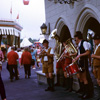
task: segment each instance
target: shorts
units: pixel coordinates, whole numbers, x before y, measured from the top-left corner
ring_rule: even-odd
[[[96,66],[95,65],[94,70],[93,72],[96,79],[100,80],[100,66]]]
[[[42,71],[44,73],[53,73],[53,63],[43,62],[43,66]]]

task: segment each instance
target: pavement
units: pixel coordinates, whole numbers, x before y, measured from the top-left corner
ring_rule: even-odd
[[[46,91],[48,92],[44,91],[47,86],[46,84],[40,84],[42,85],[38,84],[38,82],[36,72],[37,71],[42,69],[42,66],[41,68],[31,69],[31,78],[29,79],[25,79],[24,70],[23,66],[22,68],[18,68],[20,74],[20,78],[19,80],[15,80],[12,82],[10,82],[9,75],[9,73],[6,68],[6,63],[7,62],[3,63],[3,68],[1,74],[2,74],[2,78],[4,83],[6,92],[7,100],[83,100],[79,98],[78,99],[78,94],[77,94],[74,92],[69,92],[63,91],[66,89],[62,87],[55,87],[55,91],[54,92]],[[96,96],[98,95],[97,88],[95,88],[95,90],[94,97],[90,99],[86,99],[89,100],[96,100]]]

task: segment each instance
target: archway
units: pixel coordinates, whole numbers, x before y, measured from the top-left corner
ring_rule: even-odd
[[[81,31],[83,34],[84,39],[88,38],[87,37],[88,28],[89,29],[93,30],[96,34],[97,33],[99,32],[100,24],[99,26],[100,19],[97,13],[97,12],[96,13],[95,10],[96,9],[96,11],[98,10],[96,8],[94,10],[93,6],[92,8],[88,8],[90,7],[91,7],[90,4],[89,7],[87,7],[87,6],[81,11],[76,21],[76,26],[75,24],[76,28],[75,26],[75,31]]]
[[[70,38],[71,38],[71,37],[68,27],[65,25],[64,25],[61,30],[60,35],[60,41],[63,42]]]
[[[57,21],[55,25],[55,28],[57,28],[57,34],[60,38],[60,42],[64,42],[65,41],[69,38],[71,38],[71,35],[68,27],[66,22],[64,18],[60,17]]]
[[[89,29],[93,31],[95,34],[98,33],[100,34],[100,24],[99,23],[95,18],[91,17],[87,20],[87,21],[84,27],[83,31],[84,35],[83,34],[84,39],[87,39],[87,37],[86,37]]]

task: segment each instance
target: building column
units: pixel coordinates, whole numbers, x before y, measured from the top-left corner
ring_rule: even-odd
[[[15,38],[15,47],[18,47],[16,46],[17,42],[16,35]]]
[[[11,40],[10,42],[11,38],[10,40],[10,35],[7,35],[7,44],[11,45]]]
[[[12,46],[14,45],[14,35],[11,35],[10,37],[10,41]]]
[[[18,48],[20,48],[20,35],[18,38]]]

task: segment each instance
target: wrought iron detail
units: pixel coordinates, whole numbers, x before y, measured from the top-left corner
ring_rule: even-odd
[[[55,2],[56,1],[56,3],[65,4],[70,4],[76,2],[74,1],[78,2],[79,0],[47,0],[50,1],[54,1]]]

